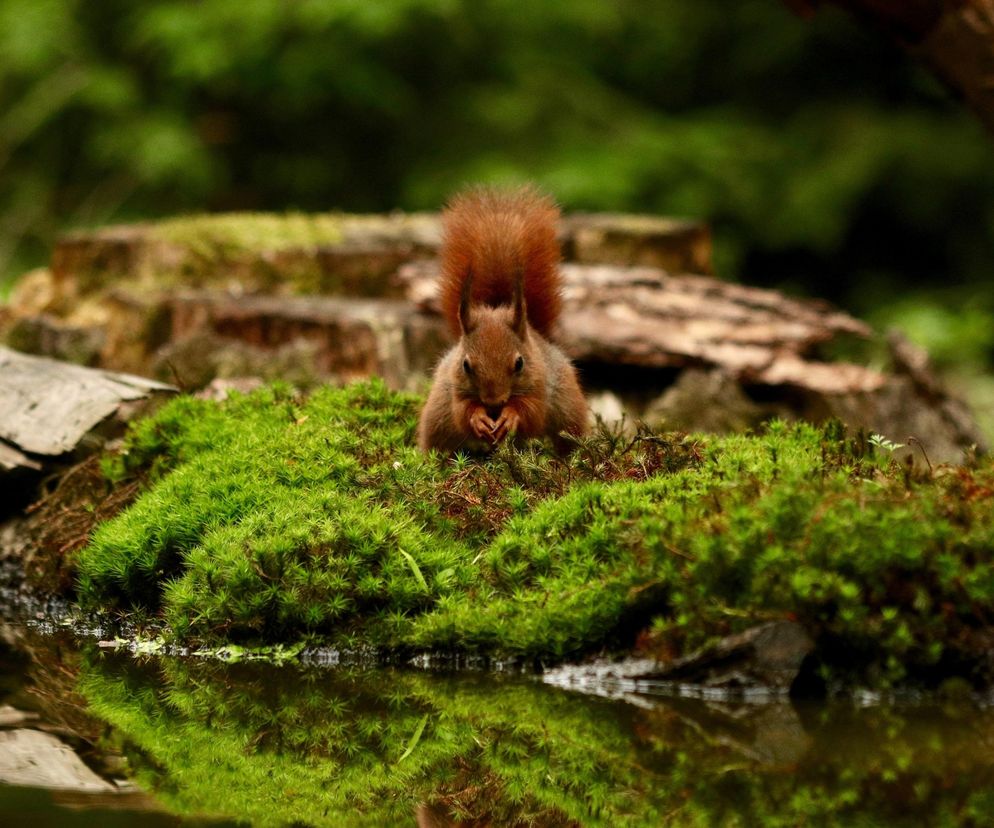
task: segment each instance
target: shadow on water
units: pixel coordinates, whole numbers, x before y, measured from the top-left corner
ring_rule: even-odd
[[[639,704],[576,695],[525,678],[476,673],[444,675],[393,669],[361,670],[153,658],[142,661],[7,626],[0,652],[3,738],[16,731],[36,730],[69,747],[105,790],[50,791],[6,785],[0,788],[0,824],[172,825],[225,820],[263,825],[424,826],[471,825],[787,825],[810,824],[919,825],[989,824],[994,817],[994,711],[963,704],[914,707],[771,704],[721,704],[685,699],[645,699]],[[9,774],[9,764],[0,756],[0,773]]]

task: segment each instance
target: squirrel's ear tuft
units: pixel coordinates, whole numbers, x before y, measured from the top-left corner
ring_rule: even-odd
[[[463,281],[460,297],[459,311],[458,316],[462,334],[465,335],[471,331],[470,316],[470,309],[472,293],[473,271],[469,268]]]
[[[524,271],[523,267],[518,267],[515,274],[514,281],[513,310],[512,329],[519,338],[523,340],[527,332],[527,311],[525,302],[524,287]]]

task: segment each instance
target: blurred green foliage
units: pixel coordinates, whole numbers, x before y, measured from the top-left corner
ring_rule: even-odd
[[[449,0],[252,0],[152,0],[138,4],[112,0],[0,0],[0,284],[45,259],[55,234],[71,226],[205,209],[370,209],[435,207],[461,182],[483,179],[538,179],[570,208],[642,210],[705,218],[716,225],[721,273],[837,298],[861,311],[909,284],[982,284],[994,236],[994,146],[974,120],[896,47],[838,13],[824,11],[809,22],[798,21],[779,0],[707,3],[684,0],[575,0],[571,3]]]

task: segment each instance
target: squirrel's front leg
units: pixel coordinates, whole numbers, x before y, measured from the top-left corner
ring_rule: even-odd
[[[496,425],[492,418],[488,415],[486,408],[480,403],[472,400],[464,400],[460,403],[463,409],[462,418],[468,429],[475,437],[490,442],[495,442],[494,432]]]
[[[526,397],[512,397],[503,408],[494,425],[493,438],[495,443],[505,438],[519,433],[525,437],[534,437],[539,436],[543,433],[545,424],[545,417],[541,406],[533,399]]]
[[[513,436],[517,431],[521,422],[521,417],[517,410],[510,404],[504,407],[495,423],[493,431],[493,439],[495,443],[500,441],[506,436]]]

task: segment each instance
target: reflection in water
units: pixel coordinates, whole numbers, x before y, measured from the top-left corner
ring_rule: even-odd
[[[644,706],[575,695],[525,679],[481,674],[442,676],[398,670],[365,671],[154,659],[142,663],[90,649],[74,663],[63,658],[56,670],[35,655],[31,687],[52,705],[75,691],[88,703],[88,718],[75,713],[80,731],[102,731],[101,742],[120,746],[132,775],[171,813],[239,819],[263,825],[531,825],[909,824],[989,823],[994,817],[994,712],[967,707],[857,708],[850,705],[721,705],[689,700],[656,700]],[[46,676],[58,684],[58,691],[44,691]]]

